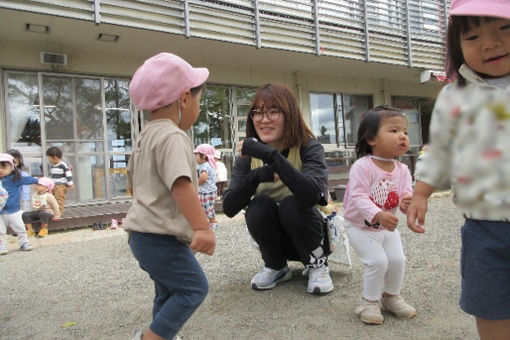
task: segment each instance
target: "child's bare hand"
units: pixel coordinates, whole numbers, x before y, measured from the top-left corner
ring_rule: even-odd
[[[384,228],[388,230],[393,232],[396,228],[398,223],[398,219],[395,215],[390,212],[385,211],[381,211],[375,216],[374,220],[379,223]]]
[[[68,188],[72,190],[74,189],[74,185],[69,185]]]
[[[215,235],[212,230],[208,228],[209,229],[202,229],[194,231],[192,240],[190,246],[191,250],[209,255],[213,255],[215,248]]]
[[[400,210],[404,213],[406,213],[408,209],[412,199],[412,195],[408,194],[403,196],[402,197],[400,203]]]
[[[55,222],[60,220],[60,217],[58,216],[53,216],[52,219],[52,221],[56,221]]]
[[[425,229],[422,227],[425,222],[425,215],[427,211],[428,207],[428,203],[427,198],[422,196],[414,195],[407,211],[407,226],[413,231],[417,233],[424,233]]]

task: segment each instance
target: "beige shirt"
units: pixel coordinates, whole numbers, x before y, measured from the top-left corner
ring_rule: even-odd
[[[55,217],[60,217],[60,213],[58,203],[54,195],[49,192],[47,192],[41,195],[36,192],[32,196],[31,201],[32,209],[35,211],[43,211],[43,210],[52,212]]]
[[[193,152],[193,145],[188,135],[177,126],[173,121],[166,119],[159,119],[149,122],[143,129],[134,147],[132,155],[128,163],[127,176],[128,186],[133,194],[132,205],[127,214],[125,225],[126,230],[148,233],[172,235],[187,243],[191,242],[193,232],[188,222],[178,208],[172,196],[171,192],[174,182],[180,177],[188,177],[196,188],[198,188],[195,158]]]

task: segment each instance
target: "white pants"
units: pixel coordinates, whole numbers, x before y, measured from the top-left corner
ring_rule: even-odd
[[[350,222],[346,220],[345,227],[350,243],[365,266],[363,282],[363,288],[362,295],[364,299],[371,301],[376,301],[380,299],[383,292],[393,295],[400,295],[402,285],[405,271],[405,257],[399,233],[397,229],[393,232],[385,230],[379,231],[374,231],[357,227]]]
[[[17,234],[18,240],[20,246],[28,242],[27,236],[27,232],[24,223],[22,219],[22,215],[23,211],[20,210],[16,212],[9,214],[1,214],[0,223],[0,237],[3,242],[8,226]]]

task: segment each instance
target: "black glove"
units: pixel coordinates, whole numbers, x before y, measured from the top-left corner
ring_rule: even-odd
[[[247,155],[258,158],[264,161],[264,163],[270,163],[278,152],[278,151],[270,146],[259,141],[255,138],[248,138],[243,141],[242,151],[241,149],[242,155]]]
[[[252,170],[253,173],[255,178],[257,179],[259,183],[266,182],[273,182],[274,180],[274,171],[271,166],[266,165],[259,168]]]

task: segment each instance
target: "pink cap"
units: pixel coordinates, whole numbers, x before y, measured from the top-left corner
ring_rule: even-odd
[[[10,154],[4,153],[0,153],[0,162],[9,162],[14,168],[14,159]]]
[[[449,15],[462,16],[484,16],[505,18],[510,19],[510,0],[453,0],[450,8]]]
[[[194,153],[200,153],[205,154],[208,158],[209,163],[214,167],[212,168],[217,168],[215,158],[214,160],[215,150],[213,146],[209,144],[200,144],[195,148]]]
[[[38,179],[38,184],[44,186],[49,190],[47,191],[52,191],[54,187],[54,183],[50,178],[46,177],[42,177]]]
[[[129,92],[134,103],[138,109],[153,111],[176,101],[182,94],[185,91],[205,83],[209,75],[208,68],[195,68],[178,56],[170,53],[162,52],[146,60],[143,65],[139,67],[133,76],[129,88]]]

